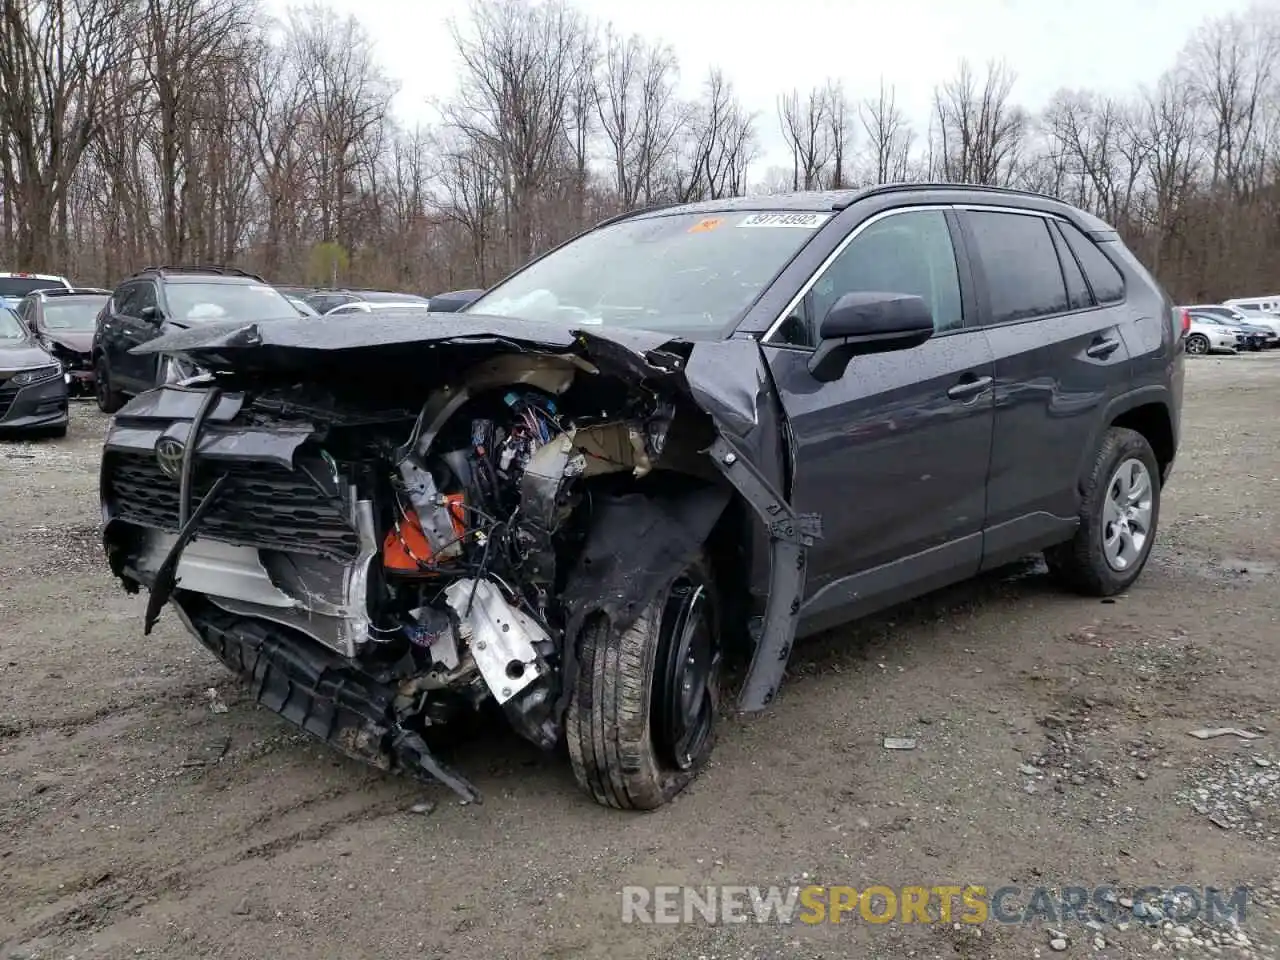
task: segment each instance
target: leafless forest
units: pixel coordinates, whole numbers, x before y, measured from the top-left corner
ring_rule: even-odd
[[[396,86],[362,25],[320,6],[298,8],[279,23],[245,0],[0,0],[0,266],[65,273],[82,282],[110,283],[147,262],[216,261],[254,268],[276,282],[376,285],[426,292],[492,282],[515,264],[607,216],[632,207],[737,194],[927,179],[1019,186],[1054,194],[1112,221],[1179,300],[1216,299],[1280,286],[1280,12],[1261,8],[1204,22],[1166,73],[1121,99],[1064,89],[1038,114],[1019,106],[1015,63],[957,64],[953,77],[937,88],[928,122],[912,122],[896,102],[891,77],[872,90],[851,90],[834,81],[816,90],[780,91],[775,112],[752,113],[736,97],[732,78],[705,64],[681,64],[660,37],[624,36],[563,1],[478,0],[446,37],[423,37],[424,56],[455,48],[462,64],[455,90],[441,90],[434,124],[406,129],[390,112]],[[791,169],[754,181],[761,137],[779,127],[792,153]]]

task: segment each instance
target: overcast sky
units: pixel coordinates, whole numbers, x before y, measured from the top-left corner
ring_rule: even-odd
[[[576,7],[601,22],[612,22],[619,31],[664,39],[673,46],[680,60],[682,82],[689,96],[710,67],[719,65],[733,82],[744,105],[761,113],[757,123],[764,155],[758,167],[789,162],[777,127],[776,98],[793,87],[805,91],[830,77],[841,79],[852,98],[874,94],[880,75],[896,86],[900,104],[922,128],[927,121],[932,88],[951,75],[962,55],[977,64],[1004,56],[1018,75],[1014,96],[1027,107],[1038,108],[1059,87],[1084,87],[1122,93],[1154,80],[1174,62],[1190,34],[1206,17],[1246,8],[1245,0],[887,0],[577,0]],[[337,12],[354,14],[371,34],[388,74],[401,85],[394,107],[402,122],[433,119],[428,100],[449,95],[457,73],[446,21],[466,18],[468,0],[326,0]],[[289,5],[287,0],[268,0],[268,9],[280,15]]]

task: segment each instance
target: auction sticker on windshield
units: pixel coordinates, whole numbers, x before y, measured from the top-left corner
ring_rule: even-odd
[[[757,213],[749,215],[738,224],[739,227],[754,227],[765,228],[786,227],[808,229],[817,229],[830,219],[831,214],[825,213]]]

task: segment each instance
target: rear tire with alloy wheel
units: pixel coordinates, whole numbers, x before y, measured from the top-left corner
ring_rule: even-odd
[[[1186,353],[1196,355],[1203,355],[1209,353],[1209,341],[1203,334],[1190,334],[1186,340]]]
[[[1160,469],[1151,445],[1143,435],[1129,428],[1112,427],[1106,431],[1082,491],[1078,531],[1072,540],[1044,551],[1050,571],[1068,586],[1084,594],[1105,597],[1124,591],[1138,578],[1148,559],[1158,526],[1160,499]]]
[[[99,356],[95,364],[95,395],[98,407],[103,413],[112,414],[118,411],[124,404],[124,397],[112,386],[109,366],[104,356]]]
[[[600,804],[618,809],[651,810],[663,805],[689,785],[708,760],[713,747],[718,714],[719,680],[722,659],[716,594],[708,567],[700,559],[679,576],[669,589],[650,603],[627,629],[614,632],[602,618],[584,627],[574,692],[566,717],[566,738],[574,774],[580,786]]]

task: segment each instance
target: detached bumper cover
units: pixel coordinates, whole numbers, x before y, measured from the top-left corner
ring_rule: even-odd
[[[396,688],[390,677],[367,674],[333,653],[301,639],[297,633],[255,618],[238,617],[224,612],[192,594],[177,593],[173,604],[193,634],[228,668],[247,682],[257,702],[348,756],[388,772],[402,772],[445,784],[469,802],[482,802],[478,790],[464,778],[437,760],[419,735],[400,726],[395,717]]]

